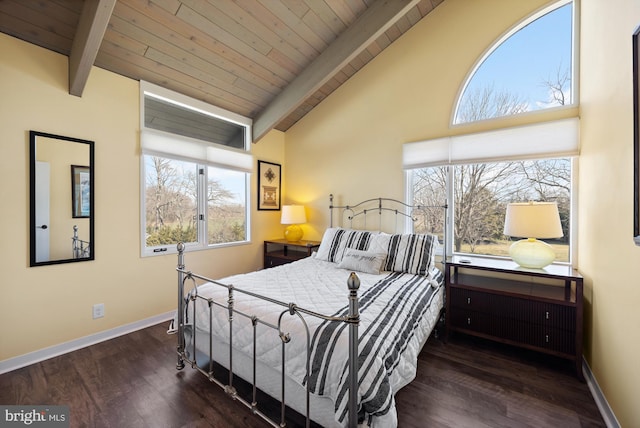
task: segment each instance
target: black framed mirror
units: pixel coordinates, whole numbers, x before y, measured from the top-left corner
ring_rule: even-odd
[[[632,36],[633,80],[634,136],[634,228],[633,235],[635,244],[640,246],[640,51],[640,46],[639,42],[640,34],[640,27],[638,27]]]
[[[29,131],[30,155],[30,266],[37,266],[95,260],[94,217],[94,142],[86,140],[34,131]]]

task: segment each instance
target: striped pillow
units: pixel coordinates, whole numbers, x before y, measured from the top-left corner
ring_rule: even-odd
[[[325,231],[319,248],[315,257],[321,260],[338,263],[342,260],[344,253],[347,248],[351,248],[361,250],[367,250],[369,246],[371,239],[375,234],[373,232],[339,228],[330,228]]]
[[[437,236],[429,234],[396,234],[394,235],[383,235],[377,236],[371,246],[371,251],[378,251],[383,248],[387,254],[387,259],[383,266],[383,270],[388,271],[403,272],[420,275],[427,275],[430,270],[435,266],[435,254],[438,243]]]

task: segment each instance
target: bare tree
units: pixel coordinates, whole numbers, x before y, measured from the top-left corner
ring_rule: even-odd
[[[454,185],[454,251],[460,251],[463,244],[468,244],[474,253],[476,245],[486,240],[496,239],[502,235],[504,204],[505,199],[514,192],[519,192],[522,186],[517,179],[518,165],[514,162],[456,165]],[[517,114],[528,110],[529,106],[521,96],[505,91],[496,91],[492,85],[471,92],[464,97],[457,114],[457,122],[464,123]]]
[[[230,201],[233,197],[233,193],[226,189],[217,181],[209,177],[208,182],[207,196],[207,200],[209,205],[222,205],[226,201]]]
[[[232,192],[225,188],[216,180],[209,178],[207,195],[209,227],[208,228],[208,239],[209,243],[216,243],[236,241],[244,239],[246,235],[244,217],[244,212],[245,206],[233,200],[234,196]]]
[[[540,84],[548,89],[549,99],[548,101],[540,104],[545,106],[562,105],[567,105],[570,101],[570,95],[571,74],[569,68],[563,68],[561,63],[556,70],[555,76],[544,79]]]
[[[471,252],[475,252],[476,246],[483,242],[503,239],[504,212],[507,202],[533,200],[559,200],[560,195],[568,194],[568,182],[569,166],[564,161],[546,160],[544,161],[509,162],[455,165],[453,185],[454,227],[454,251],[461,251],[463,245],[467,245]],[[487,87],[466,97],[459,110],[458,117],[459,122],[475,121],[495,117],[521,113],[530,107],[517,96],[504,92],[497,92],[491,87]],[[447,166],[417,170],[414,175],[414,203],[427,205],[446,198]]]
[[[422,206],[423,208],[414,212],[412,217],[416,220],[414,224],[414,230],[419,233],[431,233],[436,234],[441,233],[444,229],[444,210],[438,207],[443,205],[447,201],[446,188],[447,176],[448,167],[438,167],[414,170],[414,197],[413,204]]]
[[[455,123],[467,123],[491,118],[500,117],[516,114],[528,111],[529,107],[528,103],[521,97],[507,91],[496,91],[493,85],[482,88],[478,88],[468,93],[466,91],[461,101],[460,105],[456,114]]]
[[[570,193],[571,166],[569,159],[547,159],[538,161],[520,162],[520,169],[521,173],[531,184],[538,196],[535,200],[548,200],[556,198],[558,194],[567,195]]]
[[[147,175],[145,179],[146,194],[145,206],[146,210],[147,242],[155,245],[169,243],[186,238],[185,232],[192,240],[195,235],[196,225],[194,216],[197,209],[196,196],[197,188],[196,174],[195,170],[182,169],[185,165],[169,159],[158,157],[147,157]]]
[[[545,159],[534,161],[526,161],[520,162],[520,173],[527,185],[529,192],[526,197],[519,200],[549,201],[557,202],[564,236],[564,241],[568,243],[570,230],[571,178],[571,161],[567,158],[560,158],[558,159]]]
[[[170,186],[170,182],[175,173],[170,161],[166,159],[158,157],[153,157],[150,159],[152,168],[148,169],[146,180],[146,212],[147,224],[153,224],[153,228],[157,231],[165,222],[165,215],[171,203],[168,197],[168,189]],[[154,183],[150,187],[149,183]]]
[[[470,252],[475,252],[477,245],[489,241],[503,240],[504,213],[508,202],[533,200],[558,202],[563,228],[568,236],[568,223],[570,208],[570,183],[571,165],[568,159],[544,159],[546,160],[456,165],[453,173],[454,179],[451,184],[453,188],[454,225],[454,251],[461,251],[464,246],[468,246]],[[465,94],[456,114],[456,123],[465,123],[526,112],[532,107],[519,96],[505,91],[496,91],[492,85]],[[414,204],[432,204],[446,199],[447,167],[418,169],[414,173]],[[550,97],[546,104],[562,105],[568,101],[567,88],[570,82],[570,75],[568,71],[561,72],[559,68],[555,76],[544,81]],[[421,231],[429,232],[428,223],[420,223]],[[442,220],[432,221],[430,227],[443,225]]]
[[[514,188],[514,174],[518,172],[517,164],[512,162],[463,165],[456,166],[454,185],[454,246],[456,251],[460,251],[464,242],[468,244],[474,253],[475,246],[485,240],[495,239],[502,235],[502,219],[504,215],[504,196],[509,188]]]

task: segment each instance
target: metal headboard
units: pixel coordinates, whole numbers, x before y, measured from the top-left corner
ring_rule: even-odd
[[[364,220],[364,224],[366,229],[366,220],[367,214],[378,214],[378,229],[380,232],[382,220],[382,213],[389,212],[415,223],[418,219],[415,212],[422,211],[424,216],[428,209],[438,208],[443,210],[444,217],[443,226],[443,238],[442,242],[443,250],[443,261],[447,250],[447,231],[448,221],[446,213],[448,206],[446,199],[442,205],[412,205],[396,199],[379,197],[365,200],[353,205],[344,205],[342,206],[334,205],[334,195],[330,194],[329,214],[330,220],[330,227],[334,227],[334,210],[339,210],[341,221],[345,219],[349,221],[349,228],[353,227],[353,220],[361,216]]]

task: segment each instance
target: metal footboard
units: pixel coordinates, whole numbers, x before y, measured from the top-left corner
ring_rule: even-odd
[[[352,272],[347,281],[349,292],[349,310],[347,316],[337,317],[320,314],[300,307],[295,304],[280,301],[207,278],[185,270],[184,255],[185,245],[181,243],[177,245],[178,255],[178,303],[177,326],[178,340],[177,351],[178,357],[176,369],[180,370],[184,368],[186,362],[224,390],[230,397],[244,405],[274,427],[286,427],[285,413],[286,403],[285,384],[286,362],[285,355],[286,345],[290,340],[290,333],[282,331],[282,323],[284,315],[296,316],[300,319],[306,332],[306,375],[310,377],[310,331],[303,315],[313,316],[327,321],[347,323],[349,327],[349,340],[348,383],[349,389],[348,412],[348,426],[353,428],[357,427],[358,411],[357,389],[358,385],[358,327],[360,319],[358,301],[358,290],[360,283],[358,276]],[[256,345],[257,337],[256,330],[259,323],[278,332],[282,345],[281,394],[280,421],[275,421],[258,409],[256,374]],[[199,367],[196,361],[196,300],[206,303],[209,309],[209,333],[212,329],[214,307],[228,311],[229,341],[229,362],[227,383],[215,378],[213,374],[214,365],[213,356],[213,340],[211,334],[209,341],[209,363],[207,368]],[[234,384],[233,361],[233,346],[234,320],[236,316],[250,320],[253,328],[253,361],[252,398],[250,403],[238,395]],[[236,309],[234,295],[241,293],[284,307],[275,325]],[[189,280],[193,281],[194,287],[188,298],[194,303],[192,320],[193,324],[191,359],[187,354],[185,335],[185,283]],[[196,279],[212,283],[227,289],[227,301],[223,303],[199,296],[195,284]],[[306,384],[306,426],[310,428],[310,382]]]

